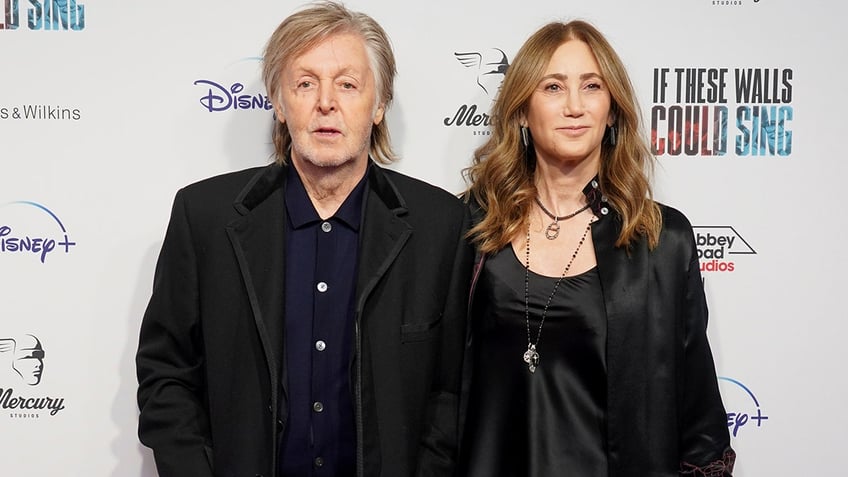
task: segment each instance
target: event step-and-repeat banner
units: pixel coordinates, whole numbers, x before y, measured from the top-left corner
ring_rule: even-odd
[[[843,365],[848,359],[844,236],[848,225],[841,195],[848,166],[843,154],[847,30],[843,24],[848,6],[821,0],[598,0],[591,2],[427,1],[360,0],[347,5],[375,16],[391,36],[399,62],[396,102],[387,116],[401,161],[392,167],[459,193],[464,187],[460,171],[469,164],[472,151],[488,137],[489,109],[511,59],[527,36],[549,20],[589,19],[606,34],[627,65],[639,95],[646,135],[659,161],[655,176],[657,198],[684,211],[694,224],[710,311],[710,333],[740,476],[843,476],[846,385]],[[134,361],[140,319],[150,293],[153,270],[176,189],[204,177],[270,162],[272,113],[259,75],[264,42],[281,20],[300,6],[301,2],[261,0],[186,2],[74,0],[0,0],[0,401],[0,460],[5,476],[153,477],[156,471],[149,451],[137,442]]]

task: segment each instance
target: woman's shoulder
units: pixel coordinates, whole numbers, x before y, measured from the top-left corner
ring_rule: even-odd
[[[677,208],[658,202],[662,217],[662,225],[660,243],[662,246],[664,241],[666,245],[677,244],[678,246],[682,245],[686,248],[691,248],[694,244],[694,236],[692,224],[687,216]]]
[[[657,202],[657,204],[660,208],[663,221],[663,231],[675,233],[686,232],[691,233],[692,227],[691,223],[687,216],[681,211],[678,209],[663,203]]]

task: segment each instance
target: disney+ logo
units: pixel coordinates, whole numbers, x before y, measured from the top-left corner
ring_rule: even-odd
[[[737,437],[741,429],[747,426],[757,428],[761,428],[763,423],[770,418],[763,412],[760,402],[753,392],[743,383],[735,379],[727,377],[719,377],[719,382],[729,383],[731,392],[722,393],[725,398],[725,402],[727,409],[727,424],[732,433],[733,437]],[[728,387],[723,389],[728,392]]]
[[[5,205],[8,206],[19,206],[32,207],[42,212],[51,218],[48,223],[54,222],[58,227],[59,231],[46,232],[42,230],[34,232],[30,230],[23,233],[19,232],[21,227],[10,225],[10,221],[0,221],[0,255],[21,254],[31,254],[36,256],[42,264],[46,262],[47,257],[59,247],[59,251],[63,249],[66,254],[70,252],[70,248],[78,244],[71,241],[67,230],[59,217],[46,207],[38,203],[29,201],[17,201]],[[31,230],[35,221],[28,220],[28,225]]]

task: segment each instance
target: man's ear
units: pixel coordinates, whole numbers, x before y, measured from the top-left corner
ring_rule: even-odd
[[[377,106],[374,116],[373,123],[375,126],[380,124],[384,118],[385,108],[383,104],[381,104]]]
[[[281,122],[279,123],[285,123],[285,116],[280,99],[279,98],[271,102],[272,103],[276,118]]]

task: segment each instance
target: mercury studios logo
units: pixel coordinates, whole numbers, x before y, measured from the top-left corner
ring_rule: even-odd
[[[507,69],[509,65],[506,54],[501,49],[493,48],[494,53],[493,57],[487,58],[495,61],[485,61],[481,52],[454,53],[455,56],[463,66],[472,69],[476,75],[476,81],[478,86],[488,95],[493,98],[496,94],[502,82]]]
[[[476,83],[477,88],[485,94],[489,99],[488,103],[485,107],[481,107],[477,104],[463,104],[458,107],[455,113],[444,118],[443,122],[444,126],[486,128],[474,131],[474,135],[490,135],[488,128],[491,123],[491,118],[488,113],[490,103],[496,97],[509,65],[509,61],[506,54],[500,49],[492,48],[486,51],[455,52],[454,55],[460,65],[469,70],[468,78]]]
[[[21,393],[16,393],[15,386],[23,387],[27,389],[41,385],[46,355],[40,339],[31,334],[12,337],[0,337],[0,395],[0,409],[9,413],[10,418],[28,419],[41,417],[41,413],[45,412],[52,416],[65,409],[64,398],[48,397],[31,397],[34,393],[25,391]]]
[[[24,24],[28,30],[39,31],[82,31],[85,27],[85,6],[74,0],[0,0],[0,30],[20,30],[22,20],[26,20]],[[27,7],[24,11],[21,7],[22,3]]]
[[[719,377],[722,398],[724,402],[727,414],[727,424],[730,432],[735,439],[743,432],[748,432],[761,429],[769,418],[762,407],[759,399],[750,388],[738,380],[728,377]]]
[[[5,257],[14,256],[31,257],[43,264],[56,252],[68,254],[73,246],[77,243],[72,241],[66,228],[58,216],[46,207],[36,202],[24,201],[17,201],[0,206],[0,261]]]
[[[761,3],[761,0],[708,0],[712,6],[721,7],[737,6],[750,5],[755,5]]]
[[[262,91],[247,91],[244,82],[206,79],[199,79],[193,82],[203,91],[198,103],[208,112],[220,112],[234,110],[256,110],[271,111],[273,107],[264,91],[264,86]],[[251,57],[238,60],[233,64],[247,64],[261,62],[261,58]]]
[[[737,232],[733,226],[693,226],[700,264],[700,272],[734,272],[736,267],[733,256],[740,255],[753,255],[757,253],[746,240]]]

